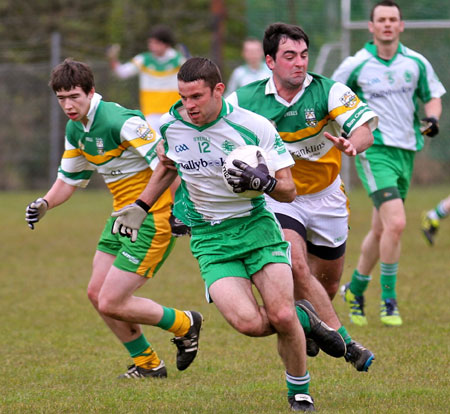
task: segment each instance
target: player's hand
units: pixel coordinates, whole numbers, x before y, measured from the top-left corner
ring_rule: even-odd
[[[324,135],[328,140],[332,142],[337,149],[344,153],[348,156],[355,156],[357,155],[357,151],[356,149],[351,142],[347,139],[347,135],[343,132],[341,137],[336,137],[327,132],[324,132]]]
[[[437,135],[439,132],[439,124],[438,119],[432,116],[424,118],[420,121],[422,122],[421,133],[429,137],[433,137]]]
[[[112,230],[112,234],[118,233],[123,236],[129,237],[133,243],[137,240],[138,232],[147,215],[149,210],[149,206],[141,200],[137,199],[135,203],[126,206],[119,210],[112,213],[111,216],[116,218]]]
[[[190,236],[191,234],[191,228],[185,224],[171,213],[169,220],[171,227],[172,236],[177,237],[185,236],[186,235]]]
[[[157,145],[156,150],[157,155],[159,160],[165,167],[169,169],[176,170],[175,162],[166,156],[163,142],[160,140]]]
[[[48,202],[42,198],[38,198],[29,204],[26,208],[26,215],[25,219],[27,222],[30,229],[34,230],[34,223],[37,223],[45,214],[48,208]]]
[[[269,171],[264,158],[259,150],[256,154],[258,161],[258,165],[254,168],[242,161],[238,160],[233,160],[233,165],[240,169],[228,169],[228,172],[231,177],[226,180],[233,188],[233,192],[237,193],[241,193],[247,190],[251,190],[263,192],[268,194],[274,190],[277,180],[269,174]]]
[[[122,47],[118,44],[114,44],[110,46],[109,46],[106,51],[106,55],[109,60],[118,60],[119,55],[121,48]]]

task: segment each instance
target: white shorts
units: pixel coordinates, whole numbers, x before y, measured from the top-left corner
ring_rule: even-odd
[[[301,223],[306,230],[306,235],[307,241],[317,246],[324,246],[334,248],[340,246],[347,240],[348,234],[348,222],[349,212],[348,199],[341,184],[341,180],[339,175],[334,182],[327,188],[317,193],[298,196],[293,202],[289,203],[279,202],[266,195],[266,201],[269,207],[274,213],[285,215]]]

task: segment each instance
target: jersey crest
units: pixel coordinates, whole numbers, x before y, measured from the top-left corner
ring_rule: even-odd
[[[318,122],[315,114],[314,108],[305,108],[305,120],[307,125],[311,127],[316,127]]]

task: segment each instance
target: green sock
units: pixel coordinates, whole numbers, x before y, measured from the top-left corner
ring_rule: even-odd
[[[296,307],[297,315],[300,322],[304,330],[305,334],[307,334],[311,331],[311,327],[309,317],[307,313],[302,309],[297,306]]]
[[[131,357],[135,357],[138,356],[143,352],[147,350],[150,346],[150,344],[145,337],[143,333],[141,336],[136,339],[132,341],[123,343],[129,352]]]
[[[172,308],[168,308],[164,306],[162,306],[163,310],[163,316],[161,320],[155,325],[165,330],[167,330],[174,324],[176,313],[175,315],[175,310]]]
[[[343,338],[345,343],[348,344],[352,341],[352,339],[351,337],[344,326],[342,325],[337,331],[342,337]]]
[[[297,377],[291,376],[286,370],[286,380],[288,391],[288,396],[292,396],[296,394],[309,394],[309,390],[310,376],[307,370],[305,375],[301,377]]]
[[[397,278],[398,267],[398,263],[389,264],[381,262],[380,265],[381,271],[381,275],[380,280],[382,292],[382,298],[383,300],[391,298],[396,299],[397,295],[395,290]]]
[[[361,274],[355,269],[353,273],[352,278],[350,284],[350,291],[356,296],[363,296],[364,291],[366,290],[369,283],[371,279],[371,275],[363,275]]]

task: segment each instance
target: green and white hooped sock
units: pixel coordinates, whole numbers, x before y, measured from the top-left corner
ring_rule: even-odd
[[[305,375],[301,377],[297,377],[290,375],[286,370],[286,380],[288,391],[288,397],[293,396],[297,394],[309,394],[309,390],[310,376],[307,370]]]
[[[436,205],[435,211],[439,219],[440,219],[444,218],[448,216],[449,212],[445,210],[444,203],[442,200],[437,206]]]

